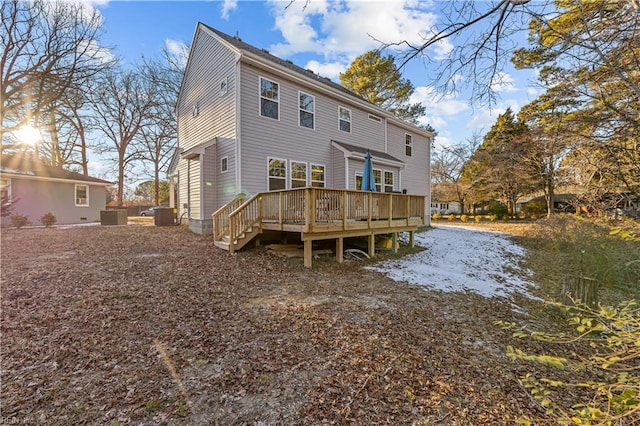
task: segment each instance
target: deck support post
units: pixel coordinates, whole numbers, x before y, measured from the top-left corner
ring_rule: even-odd
[[[336,240],[336,261],[340,263],[343,263],[344,259],[344,249],[343,238],[339,236]]]
[[[399,233],[396,232],[392,233],[392,245],[393,253],[397,253],[398,251],[398,234]]]
[[[304,243],[304,267],[307,268],[311,268],[312,266],[312,241],[310,240],[305,240]]]
[[[415,240],[414,236],[415,232],[413,231],[409,231],[409,247],[414,248],[415,244]]]
[[[368,254],[371,258],[374,257],[375,253],[375,236],[374,234],[370,234],[368,238]]]

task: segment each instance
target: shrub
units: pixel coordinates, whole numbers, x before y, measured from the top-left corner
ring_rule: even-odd
[[[464,214],[460,216],[460,220],[463,222],[467,222],[469,218],[469,216]]]
[[[53,225],[57,222],[57,219],[55,215],[54,215],[50,212],[49,212],[45,214],[40,218],[40,222],[46,227],[49,227]]]
[[[432,219],[435,220],[440,220],[442,217],[443,216],[437,213],[435,213],[432,215]]]
[[[494,200],[494,201],[489,202],[486,207],[485,211],[490,214],[494,214],[498,216],[503,216],[507,214],[508,210],[506,205],[499,201]]]
[[[535,200],[526,203],[521,206],[521,211],[526,217],[530,217],[534,218],[538,217],[545,216],[547,212],[547,205],[545,200]]]
[[[15,215],[11,215],[11,224],[18,229],[28,225],[32,224],[26,215],[17,214],[13,214]]]
[[[559,424],[636,424],[640,407],[640,344],[640,310],[634,301],[622,302],[617,308],[605,307],[592,308],[587,306],[569,307],[556,304],[569,315],[569,322],[575,329],[575,335],[569,337],[563,333],[546,333],[522,327],[515,330],[514,337],[525,338],[565,345],[572,344],[579,340],[587,342],[592,353],[587,356],[580,356],[571,352],[573,359],[557,356],[529,354],[508,345],[507,354],[513,360],[524,361],[577,372],[588,372],[588,378],[578,373],[571,380],[559,377],[545,378],[536,377],[530,373],[521,378],[532,397],[538,400],[548,413],[556,417]],[[573,391],[580,388],[591,392],[591,398],[581,400]],[[525,424],[531,424],[530,419],[523,419]],[[514,328],[514,324],[507,324],[505,328]]]
[[[454,214],[451,214],[447,215],[447,220],[451,221],[455,220],[455,216],[456,217]]]
[[[496,214],[492,214],[487,216],[490,221],[493,222],[497,220],[498,216]]]
[[[477,223],[481,222],[482,218],[482,216],[480,215],[476,215],[474,218],[475,222]]]

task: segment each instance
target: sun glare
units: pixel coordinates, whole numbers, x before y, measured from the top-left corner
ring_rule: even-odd
[[[14,136],[22,143],[28,145],[33,146],[37,144],[42,138],[42,136],[39,130],[29,125],[26,125],[19,129],[20,130],[13,131]]]

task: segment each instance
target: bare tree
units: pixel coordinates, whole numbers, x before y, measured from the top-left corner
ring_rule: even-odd
[[[160,171],[166,168],[176,147],[177,141],[177,119],[175,113],[175,108],[184,71],[184,62],[175,57],[165,50],[163,60],[150,60],[145,62],[142,68],[143,76],[149,84],[157,88],[155,92],[157,98],[149,113],[147,125],[142,127],[138,137],[141,156],[144,163],[151,163],[154,185],[154,199],[157,206],[160,202]]]
[[[117,171],[118,177],[117,200],[118,207],[122,205],[123,201],[125,170],[137,160],[142,159],[142,154],[134,142],[148,124],[152,113],[157,106],[157,94],[158,88],[142,77],[140,70],[122,70],[118,72],[110,72],[102,78],[95,94],[92,98],[92,105],[96,118],[96,127],[107,139],[100,142],[94,147],[98,153],[115,153],[117,158]]]
[[[5,150],[4,137],[6,133],[25,125],[44,126],[50,131],[56,127],[60,100],[65,98],[68,92],[85,88],[87,82],[112,62],[112,58],[98,43],[101,32],[102,19],[98,12],[79,2],[3,0],[0,9],[1,20],[0,27],[0,65],[2,72],[0,79],[0,119],[2,123],[0,130],[1,151]],[[54,158],[53,164],[60,164],[61,158]],[[58,140],[51,143],[56,147]]]
[[[432,178],[432,182],[436,188],[440,188],[444,197],[454,197],[461,207],[461,213],[465,213],[465,207],[467,203],[467,196],[473,185],[464,179],[463,175],[464,167],[482,143],[482,136],[478,133],[474,132],[471,137],[467,139],[466,143],[462,143],[450,146],[444,146],[433,151],[432,167],[431,172]]]

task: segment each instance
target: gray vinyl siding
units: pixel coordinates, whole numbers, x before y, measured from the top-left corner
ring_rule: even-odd
[[[430,154],[430,141],[424,136],[416,132],[400,127],[393,123],[388,122],[388,153],[397,158],[405,163],[405,168],[402,172],[402,188],[398,189],[407,189],[407,193],[418,195],[428,195],[430,184],[429,180]],[[413,154],[410,158],[405,153],[405,135],[407,132],[413,136]]]
[[[333,171],[331,176],[332,178],[328,184],[328,186],[335,188],[346,188],[345,183],[345,160],[343,152],[333,147],[332,152],[332,160],[330,166]]]
[[[217,205],[216,209],[230,201],[237,195],[236,188],[236,165],[235,142],[233,139],[219,138],[216,147],[216,151],[217,157],[215,167],[218,181],[216,187]],[[223,157],[228,157],[228,171],[224,173],[221,172],[221,161]]]
[[[197,158],[192,160],[187,160],[187,202],[189,205],[189,219],[203,219],[200,211],[201,201],[201,174],[200,159]]]
[[[180,148],[186,150],[217,137],[235,139],[235,88],[236,84],[235,63],[235,54],[202,29],[196,38],[192,47],[192,54],[185,75],[181,95],[177,109],[178,119],[178,135]],[[225,78],[227,82],[227,89],[226,94],[220,94],[220,84]],[[198,103],[198,115],[193,117],[193,106]]]
[[[219,184],[216,176],[219,172],[216,153],[216,144],[206,148],[202,159],[203,173],[202,201],[203,209],[203,215],[202,219],[207,219],[211,218],[211,214],[217,210],[217,205],[216,188]]]
[[[241,119],[241,137],[242,191],[253,194],[257,192],[267,190],[267,158],[272,157],[297,161],[305,161],[326,165],[326,186],[334,186],[338,183],[344,184],[344,164],[337,170],[332,153],[331,139],[382,151],[385,145],[384,125],[370,120],[367,112],[359,109],[355,106],[333,98],[307,87],[301,82],[284,78],[243,63],[241,67],[241,93],[240,97]],[[259,80],[260,76],[279,83],[279,120],[260,116],[259,91]],[[298,90],[315,96],[315,130],[299,126]],[[352,115],[351,134],[339,130],[338,111],[339,105],[351,109]]]
[[[26,179],[10,177],[11,181],[11,196],[13,200],[17,200],[13,205],[12,214],[19,214],[26,215],[33,225],[41,225],[40,219],[44,214],[51,213],[56,216],[56,224],[76,224],[100,221],[100,212],[106,208],[106,191],[104,186],[78,182],[79,185],[88,185],[88,206],[75,206],[75,189],[76,183]],[[10,225],[9,217],[2,218],[2,226]]]

